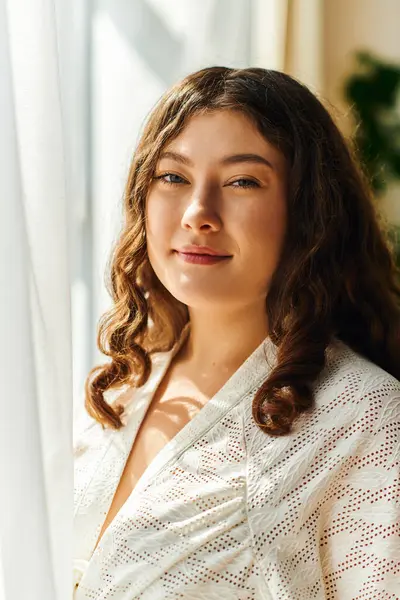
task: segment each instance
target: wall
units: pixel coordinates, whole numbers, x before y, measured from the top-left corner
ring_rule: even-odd
[[[400,64],[400,37],[399,33],[400,17],[400,0],[324,0],[323,34],[324,60],[324,93],[328,99],[340,112],[338,116],[344,130],[348,132],[351,126],[351,120],[348,114],[348,108],[344,103],[342,90],[343,82],[347,75],[351,73],[355,66],[353,55],[354,51],[365,48],[388,60]],[[389,219],[400,224],[400,185],[391,185],[386,197],[382,199],[382,206]]]

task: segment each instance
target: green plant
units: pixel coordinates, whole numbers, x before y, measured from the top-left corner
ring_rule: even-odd
[[[356,56],[359,66],[359,70],[348,78],[345,84],[345,95],[357,117],[358,124],[355,135],[355,141],[360,153],[361,158],[367,168],[374,191],[379,194],[383,193],[386,189],[388,182],[393,179],[400,179],[400,65],[393,65],[382,61],[366,52],[357,52]]]
[[[386,62],[366,51],[356,52],[358,67],[356,72],[349,76],[345,82],[344,89],[345,98],[350,105],[356,117],[357,123],[354,139],[360,158],[369,177],[372,188],[376,196],[380,196],[385,192],[390,181],[400,180],[400,65],[393,64]],[[397,263],[400,267],[400,227],[394,226],[390,233],[390,237],[394,244]]]

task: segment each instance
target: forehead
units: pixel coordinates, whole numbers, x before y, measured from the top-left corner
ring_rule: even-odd
[[[194,161],[207,157],[211,160],[230,154],[258,153],[275,162],[281,162],[283,157],[279,150],[266,140],[249,117],[241,112],[232,110],[221,110],[191,116],[178,136],[171,141],[163,148],[164,152],[171,151],[183,154],[190,157]]]

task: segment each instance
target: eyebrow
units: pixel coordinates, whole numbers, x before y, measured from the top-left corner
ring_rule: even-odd
[[[221,159],[220,164],[224,165],[228,165],[242,163],[251,163],[262,164],[274,170],[273,166],[267,159],[260,155],[252,153],[242,153],[227,156]],[[159,160],[166,159],[171,159],[182,164],[189,166],[193,166],[193,162],[187,157],[183,155],[176,152],[170,151],[165,151],[159,156]]]

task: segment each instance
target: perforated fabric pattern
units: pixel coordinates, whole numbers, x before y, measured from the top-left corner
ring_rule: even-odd
[[[249,460],[248,483],[248,508],[255,550],[261,564],[263,575],[277,598],[344,600],[377,600],[385,598],[399,599],[400,592],[400,383],[381,370],[342,345],[341,352],[331,356],[330,373],[316,384],[317,405],[312,415],[302,416],[296,426],[296,433],[289,449],[284,441],[268,443],[247,419],[246,436]]]
[[[375,600],[400,598],[399,586],[400,562],[399,542],[400,382],[338,342],[328,350],[328,365],[315,384],[315,409],[300,417],[291,435],[274,439],[262,433],[252,420],[251,400],[270,369],[261,345],[222,389],[157,457],[104,535],[92,557],[91,554],[146,406],[172,355],[164,356],[147,387],[134,397],[137,408],[124,430],[102,432],[96,423],[83,431],[75,445],[76,492],[75,557],[80,583],[74,594],[74,600],[159,600],[163,599],[230,600]],[[267,347],[267,359],[273,358],[273,348]]]
[[[239,442],[242,432],[243,409],[241,405],[234,409],[221,422],[214,426],[207,439],[201,438],[148,485],[139,497],[131,496],[113,524],[113,535],[103,537],[101,553],[96,552],[92,559],[92,571],[88,571],[79,588],[83,598],[106,598],[114,596],[103,595],[110,581],[110,573],[116,578],[119,592],[129,591],[125,598],[203,598],[212,598],[217,591],[228,598],[258,598],[257,593],[262,583],[258,566],[254,558],[246,515],[246,460],[244,445]],[[228,430],[232,438],[222,433]]]

